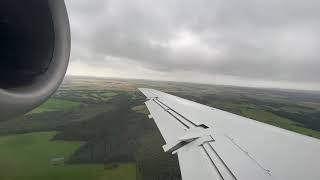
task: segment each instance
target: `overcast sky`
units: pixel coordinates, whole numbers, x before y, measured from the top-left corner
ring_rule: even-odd
[[[320,0],[314,0],[175,0],[66,0],[71,25],[72,37],[72,49],[70,66],[67,74],[76,75],[148,79],[182,81],[216,84],[228,84],[244,86],[272,87],[320,90]]]

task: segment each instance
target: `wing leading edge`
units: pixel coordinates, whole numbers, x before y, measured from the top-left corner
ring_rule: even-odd
[[[164,151],[173,153],[178,155],[182,178],[184,180],[211,180],[215,179],[224,180],[269,180],[273,179],[280,180],[298,180],[302,179],[315,180],[320,179],[320,173],[319,169],[320,161],[320,140],[309,137],[229,113],[218,109],[203,105],[152,89],[141,88],[140,90],[147,98],[146,104],[150,112],[150,118],[153,118],[163,137],[166,143],[163,147]]]

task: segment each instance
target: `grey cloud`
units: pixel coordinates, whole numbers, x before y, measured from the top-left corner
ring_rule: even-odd
[[[98,0],[93,2],[81,0],[69,1],[67,3],[72,28],[73,46],[72,59],[77,59],[90,64],[99,64],[103,66],[108,56],[117,57],[134,61],[144,67],[155,71],[166,72],[192,71],[215,75],[224,75],[247,79],[296,82],[320,83],[320,62],[318,56],[320,49],[320,1],[314,0],[305,1],[299,0],[246,0],[242,1],[234,0],[202,0],[196,1],[174,0],[151,1],[145,0]],[[186,37],[181,36],[183,32],[187,33]]]

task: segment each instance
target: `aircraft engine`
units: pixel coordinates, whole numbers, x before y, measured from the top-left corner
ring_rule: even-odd
[[[0,120],[5,120],[10,117],[19,115],[27,112],[36,107],[48,99],[60,85],[65,75],[68,64],[70,51],[70,31],[68,17],[64,1],[62,0],[2,0],[0,4]]]

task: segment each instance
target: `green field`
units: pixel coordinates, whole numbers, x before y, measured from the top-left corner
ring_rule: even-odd
[[[117,95],[117,93],[113,92],[107,92],[100,94],[105,97],[111,97]]]
[[[80,103],[72,101],[57,99],[49,99],[49,100],[44,103],[44,104],[30,112],[29,114],[36,113],[40,113],[54,111],[60,111],[64,110],[66,111],[72,108],[75,108],[79,106],[80,104]]]
[[[258,120],[265,123],[279,127],[281,127],[295,132],[313,137],[318,138],[320,139],[320,131],[316,131],[311,129],[304,128],[302,123],[297,122],[293,121],[286,118],[275,115],[272,113],[264,111],[246,109],[241,111],[242,115],[252,119]]]
[[[53,141],[51,140],[58,132],[42,132],[40,133],[33,133],[18,135],[0,137],[0,180],[52,180],[68,180],[72,179],[81,180],[90,180],[95,179],[104,180],[102,179],[111,180],[117,179],[128,180],[136,179],[136,172],[134,164],[122,164],[113,168],[106,168],[102,165],[72,165],[64,164],[63,161],[56,164],[53,160],[55,158],[59,158],[63,157],[66,159],[77,149],[84,143],[79,142]]]

